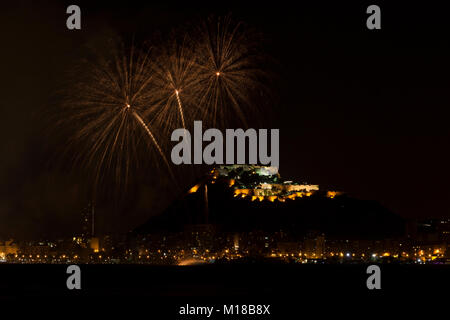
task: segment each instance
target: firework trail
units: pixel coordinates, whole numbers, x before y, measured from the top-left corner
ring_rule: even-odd
[[[174,176],[169,163],[156,139],[150,129],[141,117],[136,111],[133,111],[133,114],[146,131],[153,142],[162,158],[169,169],[169,172],[174,180],[176,181],[175,177]],[[131,106],[127,105],[128,108],[131,108],[129,107]]]
[[[180,116],[181,116],[182,124],[183,128],[186,128],[184,117],[184,114],[182,105],[181,100],[179,96],[179,91],[177,90],[175,91],[176,95],[177,103],[179,108]]]

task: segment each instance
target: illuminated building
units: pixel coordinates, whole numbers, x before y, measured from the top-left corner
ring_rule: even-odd
[[[233,188],[235,197],[242,198],[246,198],[252,201],[257,201],[284,202],[287,200],[294,200],[298,198],[310,197],[319,191],[319,186],[305,183],[298,183],[291,181],[283,181],[280,176],[276,167],[245,165],[230,165],[228,166],[220,166],[211,171],[211,175],[214,180],[221,179],[225,179],[229,181],[229,186]],[[332,199],[343,194],[342,192],[332,191],[328,191],[325,196]],[[188,192],[196,191],[199,187],[196,185]]]
[[[325,238],[324,234],[321,234],[312,233],[308,234],[304,241],[304,246],[303,251],[306,258],[321,259],[323,256],[325,252]]]
[[[90,247],[93,251],[97,253],[98,252],[100,251],[100,243],[99,238],[96,238],[94,237],[89,240]]]
[[[234,240],[233,243],[234,250],[237,251],[239,250],[239,234],[235,234],[233,240]]]
[[[12,239],[10,240],[4,241],[0,241],[0,259],[3,260],[7,258],[5,257],[11,254],[16,255],[18,252],[18,247],[14,242]]]

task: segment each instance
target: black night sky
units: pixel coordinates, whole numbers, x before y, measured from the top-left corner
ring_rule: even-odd
[[[0,237],[34,237],[62,235],[78,230],[79,213],[87,201],[82,188],[83,177],[53,163],[52,136],[48,134],[46,117],[56,102],[55,92],[63,82],[66,72],[82,53],[87,42],[95,41],[107,29],[128,37],[144,38],[156,32],[164,33],[174,27],[215,14],[232,14],[235,19],[243,20],[264,34],[268,53],[276,62],[274,88],[277,98],[271,121],[264,124],[269,128],[280,128],[280,173],[285,178],[317,184],[321,187],[345,191],[356,198],[377,200],[392,211],[406,218],[444,217],[450,215],[448,200],[450,191],[449,156],[450,57],[449,24],[446,10],[436,5],[396,4],[379,4],[382,12],[382,30],[366,29],[366,8],[370,3],[351,3],[343,1],[311,5],[291,2],[251,3],[237,2],[173,3],[155,4],[151,1],[98,1],[92,2],[16,1],[16,5],[3,5],[0,14],[1,60],[1,79],[0,208]],[[148,172],[149,179],[137,191],[133,202],[120,209],[99,206],[103,231],[126,231],[142,223],[165,207],[173,196],[167,196],[171,189],[152,172]],[[66,7],[71,4],[79,4],[82,12],[82,31],[71,31],[66,28]]]

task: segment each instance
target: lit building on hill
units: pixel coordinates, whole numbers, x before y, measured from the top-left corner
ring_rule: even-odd
[[[11,254],[16,255],[18,252],[18,247],[14,240],[8,240],[6,241],[0,241],[0,259],[3,260],[7,257],[6,256]]]
[[[299,198],[309,197],[319,191],[319,186],[305,183],[298,183],[291,181],[286,181],[282,180],[277,167],[245,165],[230,165],[228,166],[220,166],[211,171],[211,175],[214,180],[219,179],[225,179],[229,181],[229,186],[233,188],[235,197],[247,198],[253,201],[275,201],[284,202],[287,200],[293,200]],[[342,194],[341,192],[333,191],[329,191],[325,194],[329,198],[334,198]]]

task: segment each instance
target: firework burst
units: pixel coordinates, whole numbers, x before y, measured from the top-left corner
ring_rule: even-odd
[[[258,105],[262,100],[258,98],[266,89],[264,82],[266,74],[260,66],[263,57],[260,48],[260,39],[258,35],[242,23],[237,23],[232,20],[230,15],[225,17],[211,17],[192,32],[195,37],[191,39],[197,68],[196,95],[196,103],[199,107],[200,113],[199,117],[204,120],[209,119],[212,126],[223,125],[236,117],[242,124],[247,125],[247,119],[258,111]]]
[[[153,77],[152,84],[154,92],[153,99],[151,103],[157,110],[154,116],[155,123],[160,127],[165,129],[165,133],[169,135],[172,130],[179,127],[186,128],[193,119],[193,111],[196,107],[193,103],[193,96],[198,90],[197,84],[198,80],[198,68],[196,67],[191,48],[186,43],[187,37],[179,37],[175,31],[168,41],[158,43],[155,47],[152,68]]]
[[[75,81],[69,97],[64,104],[62,121],[62,125],[71,127],[73,133],[69,145],[80,151],[75,158],[75,162],[95,170],[95,186],[106,176],[112,173],[117,185],[126,185],[132,170],[139,170],[143,163],[148,163],[151,156],[156,153],[166,165],[172,175],[171,169],[156,134],[157,132],[146,118],[152,108],[149,102],[153,100],[151,58],[150,51],[141,52],[133,46],[127,51],[123,45],[113,44],[108,50],[108,56],[98,55],[90,62],[84,64],[82,79]]]
[[[71,132],[71,138],[68,145],[76,150],[75,162],[95,172],[95,186],[108,175],[113,175],[117,186],[127,186],[129,177],[143,168],[144,164],[163,163],[176,182],[171,166],[166,156],[172,130],[182,127],[187,129],[196,120],[201,120],[207,125],[213,127],[223,127],[227,124],[239,122],[247,126],[247,118],[253,118],[260,109],[263,93],[268,91],[265,84],[266,74],[260,67],[262,59],[259,36],[241,23],[236,23],[228,17],[212,17],[199,26],[192,28],[187,32],[174,32],[169,41],[160,41],[139,51],[133,46],[127,49],[113,40],[102,54],[97,54],[79,69],[63,108],[60,126]]]

